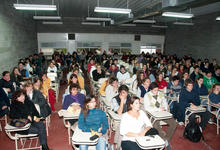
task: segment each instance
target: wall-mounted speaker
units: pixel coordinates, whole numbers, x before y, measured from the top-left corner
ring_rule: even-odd
[[[75,34],[68,34],[68,40],[75,40]]]
[[[137,41],[141,41],[141,35],[134,35],[134,40]]]

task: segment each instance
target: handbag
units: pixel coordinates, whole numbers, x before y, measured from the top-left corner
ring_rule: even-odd
[[[25,125],[29,123],[29,120],[27,119],[12,119],[10,123],[11,126],[18,127],[20,128],[25,126]]]

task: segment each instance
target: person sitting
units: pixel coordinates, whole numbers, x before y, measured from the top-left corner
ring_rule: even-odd
[[[180,94],[178,108],[177,117],[177,121],[180,122],[180,125],[183,125],[183,123],[185,120],[185,112],[187,107],[189,107],[193,109],[197,109],[200,104],[200,101],[198,93],[194,88],[193,90],[193,81],[191,79],[187,79],[185,82],[185,88],[182,89]],[[206,125],[207,124],[210,117],[210,113],[206,111],[207,112],[193,113],[189,118],[189,122],[195,122],[195,116],[198,115],[201,117],[201,123],[200,121],[199,125],[203,131],[204,130]]]
[[[120,115],[125,112],[127,112],[127,105],[130,99],[130,96],[128,94],[129,90],[127,86],[125,85],[121,85],[118,90],[118,92],[119,94],[112,99],[112,107],[111,107],[115,113],[119,114]]]
[[[180,82],[179,83],[179,79],[178,76],[174,76],[172,80],[172,82],[169,82],[167,88],[167,92],[168,96],[173,97],[179,97],[180,91],[181,93],[182,86]],[[178,101],[174,101],[173,103],[171,103],[172,101],[170,100],[168,100],[168,102],[170,105],[170,112],[175,116],[176,116],[175,114],[177,110],[174,109],[175,106],[176,108],[177,102]]]
[[[151,83],[150,79],[147,77],[146,76],[143,80],[143,84],[138,87],[138,90],[137,95],[140,99],[142,102],[144,99],[144,95],[151,90],[150,89],[149,87]]]
[[[84,132],[89,132],[92,130],[98,132],[98,136],[99,138],[98,142],[96,146],[96,150],[105,150],[106,148],[106,139],[103,137],[106,133],[109,126],[105,112],[98,108],[97,98],[95,96],[91,95],[91,98],[86,99],[83,105],[82,111],[81,112],[79,116],[78,123],[78,128],[82,130]],[[88,150],[88,145],[82,145],[84,144],[80,145],[80,150]]]
[[[53,62],[50,62],[49,66],[47,70],[48,73],[57,73],[57,68]]]
[[[94,82],[95,81],[97,81],[101,78],[105,78],[105,71],[101,69],[101,65],[99,64],[96,65],[96,71],[95,69],[92,73]]]
[[[190,78],[195,82],[198,77],[199,79],[199,75],[200,76],[203,74],[200,74],[199,70],[200,72],[200,68],[197,64],[194,68],[194,71],[190,74]]]
[[[138,87],[142,85],[144,77],[144,73],[141,69],[139,72],[138,70],[136,77],[133,82],[131,87],[133,92],[136,93],[138,92]]]
[[[150,85],[150,92],[146,93],[144,97],[144,106],[145,110],[146,110],[150,112],[161,111],[168,111],[168,105],[164,95],[162,92],[159,92],[158,84],[156,82],[152,82]],[[168,124],[168,128],[166,132],[164,131],[163,130],[160,125],[160,120],[155,121],[155,122],[153,125],[153,127],[157,129],[159,133],[159,134],[166,142],[166,144],[167,148],[171,149],[169,144],[175,131],[176,127],[176,121],[173,119],[175,118],[170,118],[168,119],[162,120]]]
[[[42,78],[41,76],[42,82],[42,88],[43,94],[47,99],[48,97],[48,90],[52,87],[50,86],[51,82],[50,78],[48,78],[46,73],[43,73]]]
[[[207,87],[208,91],[210,91],[212,86],[213,85],[217,83],[218,83],[217,79],[213,77],[211,71],[207,71],[205,76],[203,76],[204,82],[203,80],[203,84]]]
[[[109,67],[109,73],[112,75],[116,76],[118,71],[118,68],[114,63],[110,65],[112,66]]]
[[[0,87],[0,118],[7,114],[8,114],[10,105],[10,101],[7,95],[3,89],[4,88]]]
[[[220,84],[216,84],[212,86],[214,87],[213,88],[211,94],[209,96],[210,102],[214,103],[215,104],[219,104],[220,106]]]
[[[102,83],[100,88],[99,89],[99,93],[100,95],[105,97],[105,90],[106,88],[109,84],[109,79],[111,78],[106,79],[103,83]]]
[[[51,109],[48,104],[47,101],[43,95],[39,90],[33,89],[33,83],[32,85],[31,81],[29,81],[24,85],[24,89],[26,92],[27,97],[28,95],[29,100],[30,100],[35,104],[39,105],[40,109],[40,115],[44,118],[45,118],[51,114]]]
[[[214,73],[213,74],[213,75],[218,81],[220,84],[220,67],[217,67]]]
[[[139,98],[134,96],[135,97],[132,97],[128,104],[128,109],[127,107],[128,112],[124,113],[122,116],[120,124],[120,134],[123,136],[121,144],[122,150],[141,150],[141,149],[137,144],[135,138],[141,136],[153,135],[157,135],[158,133],[158,131],[154,128],[153,128],[151,123],[144,111],[140,110],[140,100]]]
[[[84,78],[80,75],[79,70],[79,68],[78,67],[74,67],[72,71],[72,74],[75,74],[77,77],[78,82],[80,87],[80,89],[85,89],[84,84]],[[71,76],[71,75],[70,74],[70,76]],[[70,79],[70,78],[69,77],[69,79]],[[70,81],[69,80],[69,82],[70,82]]]
[[[63,106],[62,104],[62,109],[63,109],[67,110],[69,106],[73,103],[79,103],[80,105],[80,107],[82,107],[84,103],[85,97],[85,95],[80,93],[78,90],[79,89],[79,85],[75,83],[71,83],[73,84],[70,84],[69,91],[70,94],[66,95],[64,99]]]
[[[19,91],[15,91],[12,96],[12,103],[10,109],[9,117],[12,119],[27,119],[31,124],[30,128],[27,131],[26,129],[27,134],[38,134],[40,141],[40,145],[42,145],[42,150],[49,150],[49,148],[47,144],[47,138],[45,126],[43,122],[39,119],[35,119],[35,117],[37,117],[39,118],[40,116],[33,103],[27,98],[26,93],[24,90],[17,90]]]
[[[198,92],[199,96],[207,96],[208,95],[208,91],[207,87],[203,84],[203,80],[204,80],[202,75],[198,77],[196,82],[193,87],[197,92]],[[206,100],[200,102],[202,102],[201,105],[207,105],[208,99]]]
[[[23,81],[23,79],[17,67],[14,67],[12,72],[11,73],[10,78],[12,82],[16,83],[16,88],[20,88],[21,83],[19,83]]]
[[[120,68],[120,70],[117,74],[117,79],[118,77],[119,84],[124,84],[126,79],[129,79],[130,78],[130,74],[126,71],[124,66],[122,65]]]
[[[26,80],[30,79],[28,72],[24,67],[24,63],[23,62],[19,62],[18,65],[18,69],[22,77],[22,80]]]
[[[187,71],[183,73],[183,77],[180,81],[180,82],[183,88],[185,85],[185,80],[189,78],[189,73]]]
[[[10,74],[8,71],[4,71],[2,74],[2,79],[0,79],[0,87],[1,87],[7,91],[7,94],[10,99],[12,95],[12,94],[15,90],[15,86],[14,88],[12,81],[11,83]]]
[[[109,80],[109,84],[106,88],[105,91],[105,95],[107,103],[111,106],[112,102],[112,98],[116,96],[118,93],[118,79],[116,77],[112,76],[112,78],[111,76]]]
[[[159,90],[163,90],[167,87],[167,83],[163,78],[163,73],[161,72],[159,72],[157,76],[157,78],[156,82],[158,85]]]
[[[90,73],[92,66],[96,65],[95,64],[95,62],[93,58],[92,57],[89,61],[89,65],[88,63],[87,68],[88,73]]]

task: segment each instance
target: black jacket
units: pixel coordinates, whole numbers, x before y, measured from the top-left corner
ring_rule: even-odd
[[[10,79],[10,81],[7,81],[2,78],[1,80],[0,78],[0,87],[4,88],[8,88],[12,91],[10,92],[14,92],[15,90],[14,85],[13,87],[13,83]]]
[[[40,115],[45,118],[46,117],[50,114],[51,114],[51,109],[48,104],[47,101],[43,95],[39,90],[33,90],[33,96],[31,100],[34,104],[38,104],[40,108]]]
[[[97,81],[101,78],[105,78],[105,74],[104,70],[101,70],[101,74],[98,73],[97,70],[95,70],[92,72],[93,78],[94,79],[92,80]]]
[[[29,115],[30,117],[31,115],[33,121],[34,116],[40,117],[39,116],[39,114],[35,107],[35,105],[27,98],[26,97],[24,103],[17,101],[13,101],[11,105],[10,110],[9,117],[12,119],[27,119]]]

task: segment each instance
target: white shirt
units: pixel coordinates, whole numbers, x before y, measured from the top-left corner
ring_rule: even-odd
[[[105,94],[106,100],[110,107],[112,103],[112,98],[116,96],[118,93],[117,91],[115,92],[114,93],[114,89],[112,85],[108,85],[105,90]]]
[[[168,111],[168,106],[167,102],[163,93],[158,91],[158,95],[157,100],[152,96],[154,95],[151,91],[147,93],[146,93],[144,97],[144,106],[145,110],[153,112],[157,111],[161,111],[162,106],[164,108],[165,108],[166,111]],[[157,101],[160,105],[160,106],[158,109],[155,104],[156,104]]]
[[[93,78],[92,72],[97,69],[96,68],[95,66],[92,66],[90,70],[90,77]]]
[[[122,115],[122,118],[120,124],[120,134],[123,135],[122,141],[126,141],[126,140],[135,142],[135,137],[129,137],[124,134],[127,134],[129,132],[136,133],[140,133],[144,128],[145,127],[152,127],[152,125],[149,119],[146,115],[142,110],[139,110],[140,114],[137,120],[136,118],[135,118],[128,114],[127,112]]]
[[[49,66],[47,70],[47,72],[52,72],[56,73],[57,71],[57,67],[55,66],[52,68]]]
[[[123,73],[123,75],[120,71],[117,73],[117,77],[120,84],[121,81],[125,81],[125,80],[130,78],[130,74],[127,72]]]

